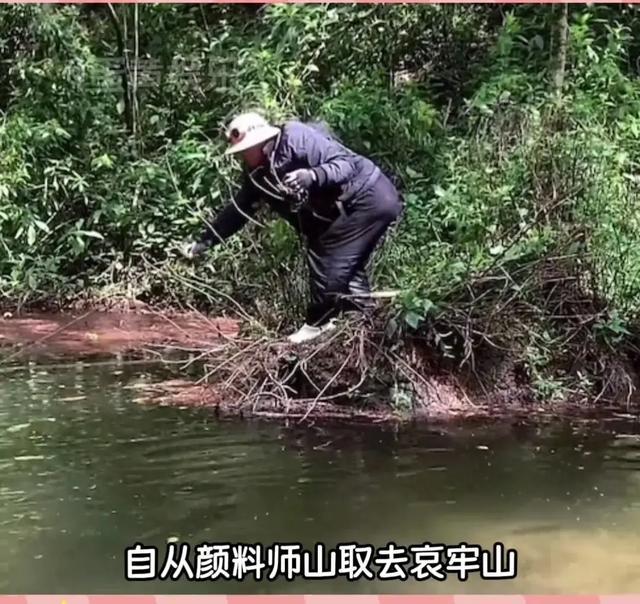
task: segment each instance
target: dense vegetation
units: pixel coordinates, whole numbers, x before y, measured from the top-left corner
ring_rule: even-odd
[[[194,266],[177,260],[176,244],[198,232],[209,210],[227,201],[240,167],[222,156],[221,125],[239,110],[260,107],[275,121],[291,116],[326,120],[347,144],[375,158],[401,182],[407,208],[403,223],[385,249],[377,268],[379,285],[402,288],[397,322],[405,329],[418,329],[439,352],[480,370],[480,349],[507,355],[545,397],[570,388],[600,395],[623,377],[606,355],[630,344],[640,304],[640,210],[638,203],[640,147],[640,14],[634,5],[497,5],[162,5],[4,5],[0,9],[0,292],[6,300],[23,303],[88,296],[98,299],[124,295],[148,301],[217,306],[263,319],[297,316],[304,300],[306,274],[295,235],[282,222],[262,220]]]

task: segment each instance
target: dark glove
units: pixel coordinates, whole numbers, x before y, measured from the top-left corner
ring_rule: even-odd
[[[316,175],[314,171],[310,169],[299,169],[285,175],[283,182],[288,186],[295,190],[308,190],[316,180]]]

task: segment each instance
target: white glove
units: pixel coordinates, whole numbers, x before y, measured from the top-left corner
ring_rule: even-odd
[[[182,245],[180,250],[183,256],[187,259],[191,260],[202,253],[206,248],[204,244],[197,242],[187,242]]]
[[[314,171],[310,169],[299,169],[286,174],[283,180],[285,184],[295,189],[302,190],[308,190],[317,179]]]

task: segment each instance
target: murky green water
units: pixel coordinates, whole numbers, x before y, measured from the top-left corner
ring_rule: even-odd
[[[265,592],[640,592],[640,440],[615,434],[638,435],[638,424],[627,418],[605,423],[526,427],[467,428],[447,433],[432,431],[399,435],[375,429],[312,430],[251,423],[219,422],[206,411],[149,407],[135,402],[139,392],[127,386],[152,376],[151,369],[138,365],[78,365],[50,368],[43,366],[0,369],[0,592],[148,593]],[[321,581],[303,584],[296,582],[125,582],[123,550],[137,541],[166,550],[168,538],[192,543],[300,543],[309,548],[319,541],[332,547],[345,542],[409,545],[426,541],[453,545],[463,541],[489,547],[497,540],[519,551],[518,578],[512,581],[380,582]]]

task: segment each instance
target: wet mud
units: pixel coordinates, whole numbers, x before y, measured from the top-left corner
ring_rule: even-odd
[[[90,311],[70,313],[33,313],[16,316],[0,315],[0,365],[19,364],[30,360],[41,361],[58,360],[69,361],[101,359],[122,355],[133,358],[145,357],[147,352],[158,361],[173,355],[181,358],[200,357],[207,375],[194,378],[181,369],[169,380],[134,385],[136,403],[182,407],[207,407],[224,416],[251,417],[299,422],[336,421],[342,423],[446,424],[476,420],[481,423],[503,421],[547,423],[565,417],[597,420],[618,411],[637,416],[637,404],[594,405],[556,402],[545,404],[533,400],[521,391],[510,390],[482,396],[465,388],[452,374],[439,373],[411,358],[411,375],[416,378],[414,403],[400,406],[390,398],[390,388],[377,388],[381,377],[394,369],[365,359],[361,342],[350,333],[338,338],[330,347],[323,344],[308,349],[293,349],[284,343],[239,338],[241,323],[233,319],[207,316],[197,313]]]
[[[143,314],[96,311],[78,313],[50,314],[43,313],[14,316],[6,314],[0,318],[0,359],[6,362],[30,359],[79,359],[110,356],[117,354],[140,352],[147,347],[166,346],[188,349],[201,349],[211,343],[237,336],[239,329],[238,322],[225,318],[212,318],[199,314],[185,314],[175,315],[152,312]]]

